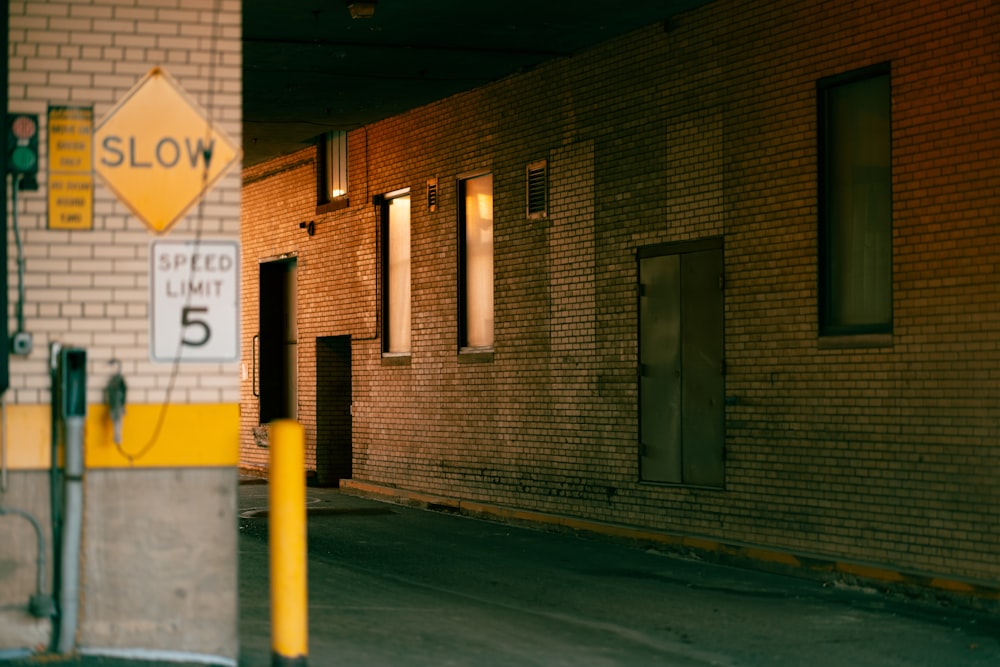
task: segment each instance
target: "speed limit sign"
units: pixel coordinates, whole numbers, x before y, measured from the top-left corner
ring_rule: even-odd
[[[235,241],[210,240],[188,241],[156,240],[151,243],[150,318],[150,357],[155,362],[226,362],[238,360],[239,355],[239,244]]]

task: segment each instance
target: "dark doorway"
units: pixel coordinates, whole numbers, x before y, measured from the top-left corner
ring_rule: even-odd
[[[723,252],[720,241],[714,240],[644,249],[639,254],[640,305],[640,455],[642,480],[649,481],[718,487],[724,484]]]
[[[318,484],[324,486],[337,486],[340,479],[350,479],[352,472],[352,383],[351,336],[317,337],[317,384],[316,399],[317,441],[316,459]]]
[[[260,423],[268,423],[276,419],[297,419],[297,353],[296,260],[292,258],[260,263],[259,358],[259,387]]]

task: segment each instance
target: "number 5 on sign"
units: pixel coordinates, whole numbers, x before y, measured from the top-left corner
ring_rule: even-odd
[[[158,240],[152,242],[150,253],[150,358],[157,362],[228,362],[239,358],[239,244],[234,241],[172,241]]]
[[[206,321],[199,319],[194,319],[193,314],[197,315],[206,314],[210,311],[207,307],[184,307],[182,311],[182,327],[186,329],[190,326],[200,327],[202,330],[202,335],[195,340],[190,339],[185,335],[181,342],[184,345],[195,347],[199,347],[208,343],[211,337],[211,329],[209,325]]]

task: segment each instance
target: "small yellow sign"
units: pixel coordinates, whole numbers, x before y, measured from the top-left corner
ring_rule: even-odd
[[[240,151],[226,135],[212,124],[194,101],[188,98],[176,81],[160,68],[153,68],[101,122],[95,133],[94,169],[122,202],[154,232],[164,233],[185,215],[238,160]]]
[[[48,225],[50,229],[92,229],[93,223],[92,131],[93,111],[91,107],[50,106],[48,113]]]
[[[92,229],[93,221],[93,180],[90,174],[80,174],[65,173],[50,175],[48,188],[49,206],[49,229]]]

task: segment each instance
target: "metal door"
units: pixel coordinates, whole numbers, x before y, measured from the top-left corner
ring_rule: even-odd
[[[352,474],[352,376],[351,337],[345,335],[317,338],[317,390],[316,400],[317,444],[316,459],[318,483],[323,486],[337,486],[341,479],[350,479]]]
[[[640,455],[642,480],[706,486],[722,486],[724,481],[724,369],[722,280],[723,272],[723,255],[721,247],[706,247],[703,242],[696,245],[681,246],[640,254],[639,265],[640,295]]]

